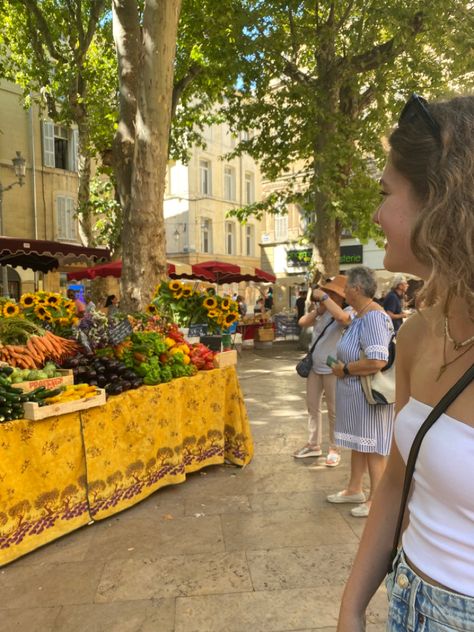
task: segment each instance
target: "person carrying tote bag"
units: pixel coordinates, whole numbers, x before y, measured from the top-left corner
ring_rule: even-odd
[[[329,431],[329,448],[325,463],[329,467],[334,467],[340,464],[340,454],[334,440],[335,400],[335,380],[326,362],[327,356],[335,353],[336,344],[341,334],[342,329],[351,322],[351,310],[343,308],[346,279],[344,275],[339,275],[334,278],[312,292],[312,298],[316,305],[316,309],[301,317],[298,323],[301,327],[313,326],[313,342],[310,349],[311,355],[307,354],[299,364],[304,364],[303,374],[307,372],[308,441],[306,444],[292,455],[296,458],[318,457],[322,455],[322,415],[321,406],[324,392],[328,409]]]

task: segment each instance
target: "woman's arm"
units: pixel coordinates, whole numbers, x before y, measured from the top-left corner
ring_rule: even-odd
[[[335,320],[339,323],[345,326],[349,325],[351,323],[352,319],[349,313],[345,311],[334,301],[329,297],[322,302],[328,311]],[[319,300],[323,297],[328,295],[325,292],[319,289],[315,289],[313,292],[313,296],[315,300]]]
[[[394,442],[387,467],[373,499],[368,519],[350,575],[342,599],[337,632],[360,632],[365,630],[365,611],[371,599],[387,572],[402,492],[405,469],[405,464]],[[396,372],[397,386],[396,411],[398,412],[408,401],[410,394],[410,358],[416,349],[420,334],[413,318],[400,330],[397,346]]]
[[[357,376],[373,375],[383,368],[387,363],[388,361],[365,358],[357,361],[347,363],[346,365],[350,375]],[[344,370],[344,363],[340,362],[332,366],[332,373],[340,378],[346,377]]]

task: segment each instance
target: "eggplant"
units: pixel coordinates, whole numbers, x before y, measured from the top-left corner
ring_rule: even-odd
[[[108,391],[108,394],[113,395],[117,395],[122,393],[123,391],[122,385],[115,383],[117,384],[110,385],[110,387]]]
[[[130,370],[132,369],[128,369],[122,374],[122,378],[126,380],[127,381],[131,381],[133,382],[137,376],[134,371]]]
[[[111,383],[117,383],[119,378],[117,374],[113,373],[109,373],[107,377],[108,381]]]
[[[96,379],[97,377],[97,373],[94,369],[90,368],[88,371],[88,375],[90,379]]]
[[[142,386],[143,384],[143,379],[139,377],[137,377],[130,383],[132,384],[132,388],[138,388]]]
[[[98,374],[97,379],[97,384],[100,388],[104,388],[106,386],[107,382],[107,378],[102,374]]]
[[[129,390],[132,388],[132,384],[131,382],[126,380],[122,380],[120,383],[123,389],[123,391]]]

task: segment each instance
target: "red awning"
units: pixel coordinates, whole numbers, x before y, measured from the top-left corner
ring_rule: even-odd
[[[108,249],[102,248],[90,248],[75,244],[41,240],[0,237],[0,265],[5,265],[44,272],[48,272],[57,268],[61,265],[80,262],[90,263],[91,262],[106,261],[110,259],[110,253]]]
[[[93,279],[99,277],[103,277],[112,276],[117,278],[121,278],[122,266],[122,261],[118,260],[104,264],[82,269],[75,272],[68,273],[67,280]],[[194,274],[193,267],[186,264],[169,262],[167,264],[167,273],[169,277],[179,279],[183,278],[203,280],[205,281],[214,282],[213,276],[205,271]]]
[[[276,279],[275,276],[260,269],[255,267],[241,266],[224,262],[216,261],[209,261],[196,264],[192,267],[195,273],[201,273],[206,272],[212,274],[216,283],[220,284],[247,281],[275,283]]]

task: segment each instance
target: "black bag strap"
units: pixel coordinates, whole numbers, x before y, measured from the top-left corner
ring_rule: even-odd
[[[393,562],[397,554],[399,540],[401,533],[407,500],[409,494],[417,457],[421,446],[422,441],[427,432],[450,405],[471,382],[474,378],[474,363],[453,386],[448,391],[433,409],[421,426],[413,441],[407,461],[402,495],[394,538],[390,561],[388,572],[391,572]]]
[[[334,321],[334,318],[331,318],[330,320],[324,328],[323,330],[311,347],[309,351],[309,352],[312,356],[312,354],[316,346],[320,339],[321,339],[328,328]]]

